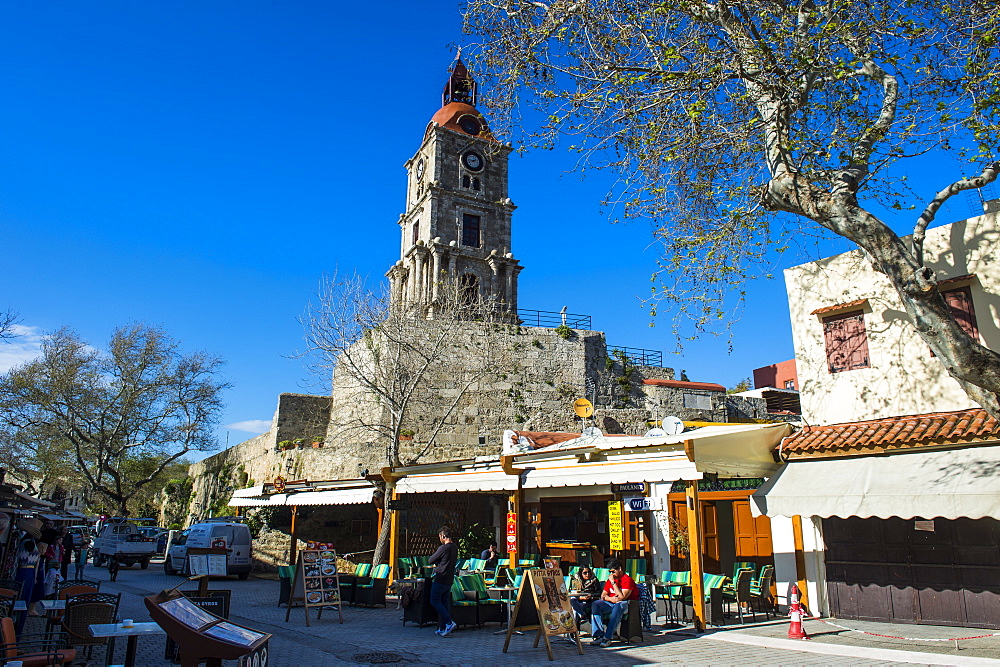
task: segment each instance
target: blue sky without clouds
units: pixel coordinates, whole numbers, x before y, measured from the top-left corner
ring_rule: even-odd
[[[382,2],[375,5],[305,0],[182,2],[11,2],[0,5],[0,242],[6,266],[0,278],[0,306],[19,310],[26,335],[11,345],[0,344],[0,371],[35,353],[39,334],[69,325],[96,346],[103,346],[115,326],[139,320],[164,326],[187,350],[206,349],[227,359],[228,392],[219,443],[242,441],[257,432],[252,424],[270,420],[280,391],[309,391],[307,372],[292,356],[301,346],[302,332],[297,320],[323,272],[354,270],[378,280],[398,257],[398,216],[405,207],[405,162],[417,149],[426,124],[437,109],[455,43],[463,39],[457,2]],[[667,321],[652,329],[637,297],[647,294],[655,259],[645,225],[610,225],[598,209],[607,182],[570,173],[575,156],[554,151],[511,157],[510,195],[519,208],[515,213],[513,251],[525,267],[520,277],[520,307],[589,314],[611,344],[665,350],[675,349]],[[732,342],[715,337],[687,344],[683,357],[665,354],[665,365],[686,370],[691,379],[734,385],[754,368],[793,357],[784,285],[779,279],[754,284]],[[938,216],[945,223],[971,214],[964,199]],[[829,254],[849,249],[842,243],[828,246]]]

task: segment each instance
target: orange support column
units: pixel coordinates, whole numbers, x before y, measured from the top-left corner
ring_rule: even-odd
[[[704,630],[706,626],[705,594],[703,572],[703,542],[702,519],[698,488],[698,480],[686,480],[687,524],[689,543],[690,583],[692,594],[692,607],[693,621],[696,631],[700,632]]]
[[[399,514],[397,510],[389,510],[387,502],[385,511],[390,511],[390,527],[389,558],[391,567],[390,572],[390,583],[396,579],[398,574],[396,571],[399,562],[398,549]],[[394,485],[386,487],[386,498],[393,501],[396,501],[396,493]]]

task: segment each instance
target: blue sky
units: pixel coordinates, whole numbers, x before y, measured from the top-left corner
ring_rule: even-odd
[[[398,216],[404,208],[405,162],[418,147],[424,128],[440,104],[440,93],[462,29],[458,6],[454,1],[382,2],[375,7],[321,1],[52,2],[6,2],[0,9],[0,242],[6,266],[0,278],[0,306],[18,310],[25,335],[10,345],[0,344],[0,371],[35,353],[39,334],[69,325],[96,346],[103,346],[115,326],[139,320],[163,326],[189,350],[206,349],[227,359],[228,392],[220,443],[244,441],[271,419],[280,391],[310,391],[303,363],[290,357],[301,347],[300,315],[324,272],[355,270],[378,279],[398,257]],[[637,297],[647,294],[654,263],[647,226],[609,224],[598,209],[605,183],[571,174],[575,156],[556,150],[511,158],[510,195],[516,204],[513,251],[525,267],[520,277],[520,307],[588,314],[613,344],[670,351],[675,346],[666,321],[652,329]],[[780,279],[754,284],[731,345],[725,336],[687,344],[683,357],[665,354],[665,365],[686,370],[691,379],[734,385],[754,368],[793,357],[783,283]],[[964,198],[938,216],[943,223],[971,214]],[[849,249],[841,243],[828,246],[831,253]]]

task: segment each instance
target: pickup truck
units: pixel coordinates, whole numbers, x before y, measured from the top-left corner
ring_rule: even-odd
[[[105,565],[113,558],[126,567],[139,562],[142,569],[147,569],[156,552],[156,539],[144,535],[135,524],[125,521],[110,521],[102,527],[93,545],[93,551],[94,565],[100,567]]]

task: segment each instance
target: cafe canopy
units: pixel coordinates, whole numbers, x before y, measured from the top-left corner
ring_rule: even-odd
[[[289,482],[282,487],[280,492],[273,482],[235,491],[228,505],[235,507],[291,506],[343,505],[371,503],[376,489],[373,483],[365,479],[348,479],[350,480],[301,481]]]

